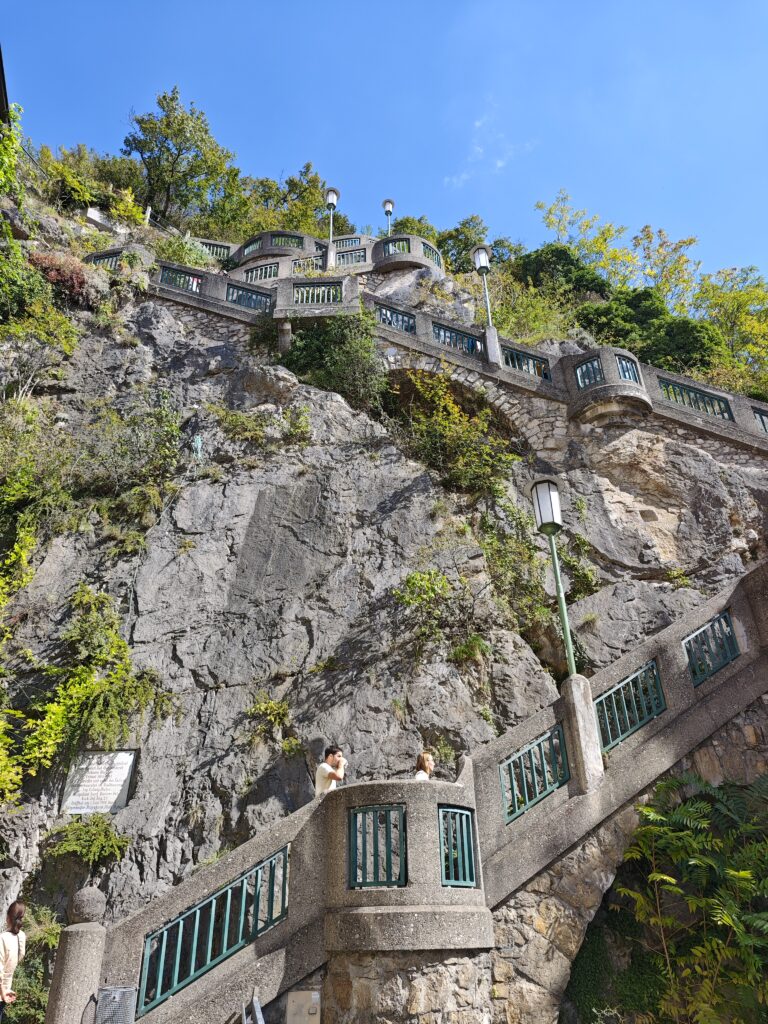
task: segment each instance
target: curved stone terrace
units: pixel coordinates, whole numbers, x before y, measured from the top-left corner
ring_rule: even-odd
[[[443,362],[462,368],[508,391],[526,392],[566,406],[568,418],[585,423],[610,421],[627,413],[656,416],[737,445],[764,451],[768,445],[768,403],[755,401],[640,362],[632,352],[604,345],[580,354],[556,356],[516,340],[499,337],[496,329],[468,325],[440,315],[428,315],[413,306],[393,301],[366,287],[367,275],[417,269],[435,279],[444,276],[442,255],[425,239],[406,234],[379,239],[364,235],[342,236],[331,245],[312,236],[272,231],[260,233],[240,246],[199,239],[217,258],[237,264],[229,271],[200,270],[160,260],[150,275],[151,289],[157,296],[247,324],[267,314],[278,321],[281,352],[290,348],[291,320],[356,313],[361,301],[374,311],[378,323],[377,340],[382,351],[410,351],[435,359],[438,369]],[[90,255],[88,261],[112,270],[118,265],[123,246]],[[350,254],[359,254],[361,262],[345,261]]]

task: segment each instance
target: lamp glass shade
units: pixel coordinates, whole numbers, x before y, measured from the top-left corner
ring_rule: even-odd
[[[534,509],[536,524],[538,531],[546,535],[552,535],[560,531],[563,525],[558,486],[554,481],[546,479],[535,482],[531,489],[531,497]]]
[[[327,206],[335,208],[337,206],[340,194],[338,190],[334,188],[327,188],[325,197]]]
[[[490,266],[490,256],[489,249],[485,246],[477,246],[472,251],[472,255],[476,271],[481,274],[488,273]]]
[[[390,215],[393,211],[394,207],[394,201],[391,199],[385,199],[382,205],[386,215]]]

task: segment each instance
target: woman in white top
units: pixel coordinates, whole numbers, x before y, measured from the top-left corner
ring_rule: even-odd
[[[25,933],[21,929],[26,905],[20,900],[16,900],[9,907],[6,918],[6,930],[0,933],[0,1022],[4,1015],[6,1006],[16,1001],[16,994],[13,990],[12,985],[14,972],[19,962],[24,958],[26,941]]]
[[[433,755],[429,751],[424,751],[417,757],[415,779],[417,781],[429,781],[435,767]]]

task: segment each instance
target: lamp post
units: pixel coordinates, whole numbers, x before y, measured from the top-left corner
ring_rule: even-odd
[[[567,610],[560,573],[559,562],[554,536],[563,528],[558,486],[554,480],[546,478],[534,482],[531,488],[531,493],[537,529],[548,538],[553,567],[559,611],[564,641],[569,676],[577,675]]]
[[[385,199],[382,204],[384,210],[387,218],[387,235],[391,236],[391,218],[394,207],[394,201],[391,199]]]
[[[329,241],[329,253],[333,243],[333,217],[334,211],[337,207],[340,194],[339,190],[331,187],[326,189],[325,197],[327,209],[329,210],[330,218]]]
[[[487,281],[487,276],[490,270],[490,261],[491,251],[489,247],[485,245],[479,245],[474,247],[471,254],[473,259],[476,271],[481,275],[483,281],[484,293],[488,324],[489,328],[493,326],[492,321],[491,309]]]

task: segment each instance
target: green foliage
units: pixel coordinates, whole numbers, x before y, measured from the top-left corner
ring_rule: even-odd
[[[569,536],[567,541],[559,541],[557,545],[558,554],[570,582],[569,599],[575,601],[595,593],[600,589],[600,579],[596,570],[584,561],[584,557],[591,548],[590,543],[580,534],[574,533]]]
[[[518,281],[508,267],[502,267],[493,270],[489,278],[489,285],[495,326],[507,336],[519,339],[529,344],[534,344],[544,339],[564,337],[575,324],[574,300],[568,287],[558,282],[546,282],[540,287]],[[485,322],[485,310],[481,309],[479,320]]]
[[[93,309],[103,299],[103,292],[93,285],[93,277],[101,272],[84,263],[74,255],[67,253],[45,252],[32,252],[29,257],[30,262],[53,286],[55,298],[66,307],[72,304],[78,307]]]
[[[299,739],[295,737],[285,737],[281,743],[281,753],[287,758],[301,757],[304,753],[304,749],[303,745]]]
[[[398,410],[405,427],[405,441],[412,454],[437,472],[446,487],[480,496],[500,496],[503,492],[503,485],[519,456],[511,451],[508,439],[503,436],[488,406],[483,404],[476,412],[465,412],[454,394],[448,376],[419,371],[409,371],[408,380],[414,390],[410,406]]]
[[[219,145],[212,136],[205,114],[192,103],[187,110],[182,102],[178,88],[174,87],[171,91],[159,94],[156,101],[160,111],[131,115],[132,130],[125,138],[122,151],[126,158],[136,154],[145,170],[145,201],[163,217],[182,214],[189,208],[202,206],[223,183],[233,155]]]
[[[18,175],[18,165],[22,155],[22,141],[21,116],[22,108],[16,104],[11,104],[9,108],[9,122],[0,121],[0,195],[9,195],[18,199],[21,191]]]
[[[460,665],[475,661],[480,661],[491,653],[491,648],[487,641],[479,634],[475,633],[471,633],[467,638],[453,647],[449,656],[449,660]]]
[[[264,445],[267,426],[273,417],[258,410],[243,411],[231,409],[216,404],[208,404],[205,409],[215,417],[226,436],[231,440],[260,447]]]
[[[246,710],[246,715],[256,722],[256,734],[261,737],[269,739],[273,738],[276,730],[282,730],[290,725],[290,713],[287,700],[273,700],[265,690],[260,690],[256,695],[255,703]]]
[[[453,594],[453,589],[447,577],[437,569],[433,568],[425,571],[415,571],[408,574],[401,587],[393,589],[393,594],[398,604],[409,610],[416,624],[417,634],[421,642],[439,639],[442,635],[442,624],[448,604]]]
[[[768,994],[768,912],[766,905],[766,880],[768,876],[768,775],[745,787],[727,783],[717,788],[692,775],[659,783],[650,803],[637,807],[641,822],[624,857],[632,866],[632,879],[615,890],[630,903],[635,920],[642,926],[642,943],[650,953],[661,987],[651,1020],[729,1024],[762,1021]]]
[[[513,261],[511,269],[513,275],[521,283],[540,289],[549,286],[564,287],[579,295],[590,295],[608,298],[611,291],[609,282],[591,266],[586,265],[572,247],[556,242],[547,244],[536,250],[520,255]]]
[[[97,865],[122,858],[130,844],[130,837],[117,833],[109,816],[101,813],[96,813],[87,817],[75,816],[71,822],[57,826],[48,833],[47,855],[54,858],[69,855],[76,857],[91,868]]]
[[[386,385],[386,374],[381,360],[376,351],[374,341],[375,319],[370,311],[362,309],[359,314],[329,317],[309,327],[299,329],[294,336],[290,351],[280,358],[282,363],[304,381],[314,386],[339,393],[355,408],[373,412],[379,408]]]
[[[443,736],[437,736],[432,745],[436,762],[450,768],[455,768],[457,754],[449,740]]]
[[[674,589],[688,588],[692,585],[690,579],[681,567],[673,567],[666,571],[666,580],[673,585]]]
[[[17,993],[17,1001],[5,1018],[16,1024],[44,1024],[53,955],[57,948],[62,927],[48,908],[27,903],[24,925],[27,936],[26,956],[14,972],[14,989]]]
[[[82,439],[75,474],[79,487],[93,494],[123,494],[133,488],[152,484],[159,485],[170,479],[179,463],[181,442],[180,415],[171,404],[168,393],[161,390],[154,393],[139,392],[122,411],[106,402],[96,403],[93,408],[95,414]]]
[[[22,769],[15,755],[15,746],[12,733],[14,720],[22,717],[17,712],[7,710],[0,710],[0,809],[4,809],[17,802],[22,780]]]
[[[532,638],[550,620],[549,600],[544,587],[544,576],[546,560],[539,555],[535,543],[535,528],[532,515],[511,502],[503,500],[493,512],[487,511],[482,514],[476,531],[478,541],[484,554],[496,600],[511,620],[515,628],[526,638]]]
[[[204,269],[214,266],[215,260],[203,246],[191,239],[174,236],[168,236],[157,240],[154,244],[154,251],[157,258],[190,267]]]
[[[160,687],[157,674],[149,670],[134,672],[128,645],[119,632],[120,621],[112,599],[108,595],[94,591],[84,583],[79,583],[71,601],[72,617],[61,637],[64,647],[64,658],[53,664],[33,663],[44,676],[56,683],[54,692],[36,700],[27,711],[26,731],[21,760],[29,775],[36,775],[41,768],[49,768],[58,757],[68,756],[87,742],[106,750],[113,750],[121,743],[125,743],[150,708],[154,717],[167,717],[175,706],[171,695]]]

